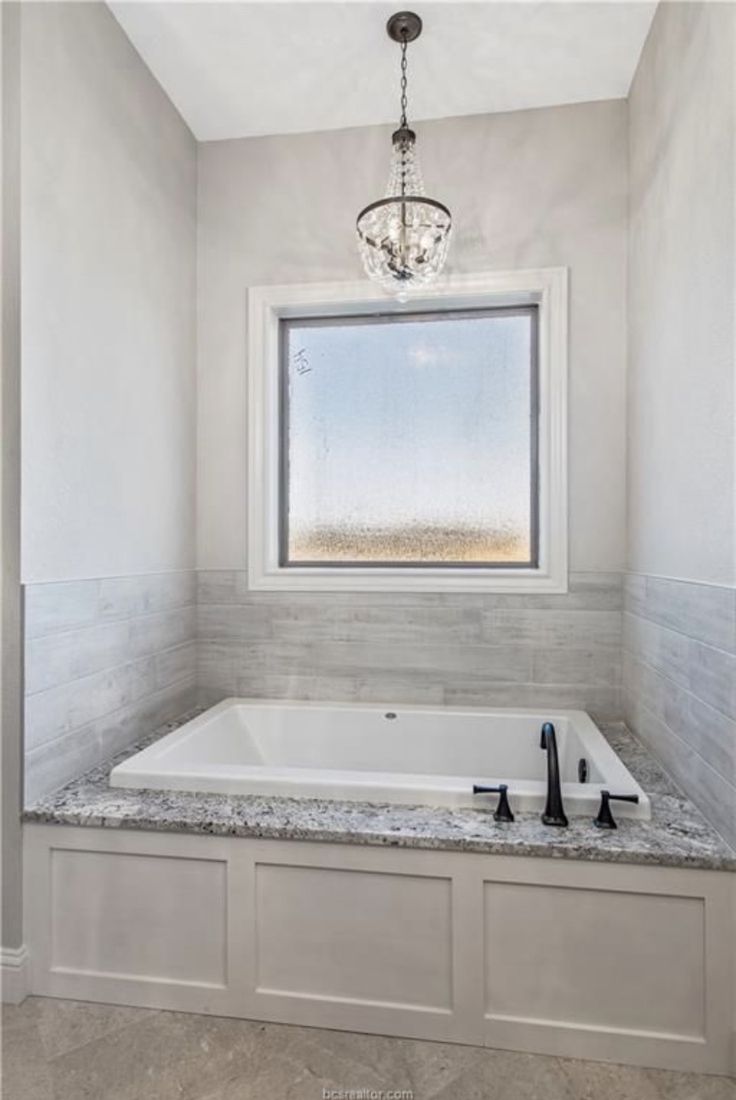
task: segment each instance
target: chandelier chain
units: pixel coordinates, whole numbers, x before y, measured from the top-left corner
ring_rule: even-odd
[[[406,34],[406,30],[402,31],[401,53],[401,110],[400,127],[405,129],[408,125],[407,118],[407,50],[408,44]]]

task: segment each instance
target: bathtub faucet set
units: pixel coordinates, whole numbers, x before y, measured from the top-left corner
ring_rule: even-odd
[[[540,737],[540,748],[547,752],[547,792],[545,808],[540,818],[545,826],[564,827],[569,825],[563,803],[558,752],[555,728],[551,722],[546,722],[542,725]],[[604,789],[601,793],[601,804],[598,815],[593,822],[596,827],[609,830],[618,828],[610,810],[610,800],[638,803],[640,798],[635,794],[615,795]],[[508,785],[486,786],[475,784],[473,788],[473,794],[499,793],[499,799],[494,815],[495,821],[513,822],[515,819],[508,800]],[[585,781],[581,774],[580,779]]]

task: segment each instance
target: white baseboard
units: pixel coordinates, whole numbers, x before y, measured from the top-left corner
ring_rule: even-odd
[[[0,948],[0,998],[4,1003],[19,1004],[24,1000],[28,993],[28,952],[26,946],[24,945],[16,949]]]

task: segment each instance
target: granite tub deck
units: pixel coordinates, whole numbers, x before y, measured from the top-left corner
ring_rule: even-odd
[[[490,810],[455,810],[444,808],[282,798],[111,788],[108,781],[111,768],[193,717],[199,709],[161,727],[61,789],[37,801],[23,813],[27,823],[68,825],[286,840],[298,840],[526,856],[736,871],[736,855],[667,777],[645,749],[622,723],[602,726],[603,734],[650,797],[652,809],[651,821],[618,820],[618,831],[598,831],[588,819],[572,819],[569,829],[544,828],[536,814],[518,814],[514,824],[496,824]]]

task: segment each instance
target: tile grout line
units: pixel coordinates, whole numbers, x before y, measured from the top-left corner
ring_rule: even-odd
[[[656,722],[664,727],[669,735],[679,744],[683,746],[687,753],[696,756],[705,768],[736,793],[736,787],[715,768],[694,748],[686,742],[662,719],[657,716],[649,707],[646,702],[640,695],[636,694],[635,696],[643,710]],[[683,789],[681,781],[674,778],[669,771],[669,766],[663,762],[660,756],[649,750],[670,779],[680,791],[682,795],[692,801],[692,797]],[[643,741],[644,739],[641,733],[632,728],[632,732]],[[706,817],[699,805],[693,803],[702,815]]]
[[[724,654],[729,657],[736,657],[736,649],[732,650],[725,649],[711,642],[707,642],[695,635],[686,633],[684,629],[679,629],[654,618],[633,610],[623,607],[622,615],[640,619],[670,633],[674,634]]]
[[[196,601],[187,603],[170,605],[159,609],[143,611],[118,617],[96,617],[88,621],[71,626],[63,626],[57,629],[52,629],[39,634],[27,634],[25,640],[26,644],[40,640],[59,637],[95,629],[109,625],[117,625],[134,622],[154,616],[191,609],[196,612],[197,606]]]
[[[671,676],[655,666],[634,651],[625,647],[622,651],[623,657],[628,657],[644,667],[652,673],[695,701],[700,705],[706,707],[720,717],[731,723],[736,727],[736,717],[726,713],[712,703],[704,699],[689,687],[685,687]]]
[[[653,665],[633,650],[622,644],[622,657],[627,655],[640,663],[680,690],[685,692],[700,703],[705,705],[722,717],[731,722],[736,722],[736,715],[730,714],[698,694],[693,690],[685,686],[668,673]]]
[[[42,742],[27,751],[25,759],[29,760],[41,752],[73,735],[78,735],[98,724],[120,713],[134,708],[177,688],[181,688],[191,680],[191,686],[196,688],[196,669],[182,677],[146,695],[117,707],[81,725],[70,728],[60,735]]]
[[[107,665],[68,680],[64,680],[49,686],[25,693],[25,698],[30,699],[46,693],[56,691],[95,677],[116,672],[142,663],[154,661],[159,657],[191,645],[196,647],[197,638],[194,636],[161,649],[157,649],[151,653],[140,655],[113,665]]]

